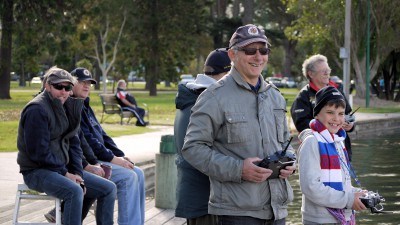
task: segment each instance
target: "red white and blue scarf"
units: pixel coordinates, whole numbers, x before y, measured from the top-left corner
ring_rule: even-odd
[[[339,191],[343,191],[343,183],[340,160],[340,157],[336,149],[335,141],[340,143],[346,158],[347,169],[351,167],[349,161],[348,154],[343,142],[346,137],[346,132],[342,128],[335,134],[331,134],[321,122],[316,119],[311,120],[309,125],[314,135],[317,139],[319,147],[320,159],[320,165],[322,173],[321,176],[321,181],[325,185]],[[355,225],[355,220],[354,211],[350,221],[346,221],[345,216],[344,209],[340,209],[326,208],[335,218],[337,218],[342,225]]]

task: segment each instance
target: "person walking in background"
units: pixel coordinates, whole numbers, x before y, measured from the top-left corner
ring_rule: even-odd
[[[176,195],[177,199],[177,205],[175,211],[175,217],[187,218],[187,225],[211,225],[216,224],[216,216],[208,214],[208,203],[210,192],[210,184],[208,176],[199,171],[189,164],[183,157],[181,152],[192,108],[200,94],[209,86],[224,76],[231,68],[230,60],[227,53],[226,49],[216,49],[209,54],[205,62],[204,69],[204,74],[198,74],[195,81],[178,85],[178,92],[175,100],[176,106],[176,115],[174,123],[174,135],[177,152],[176,162],[178,175]]]
[[[228,55],[232,62],[232,67],[228,74],[214,84],[210,86],[201,94],[193,107],[182,152],[183,157],[193,166],[201,172],[209,176],[211,185],[208,209],[209,214],[217,215],[219,225],[234,225],[245,224],[260,225],[271,224],[278,225],[285,224],[285,219],[288,214],[287,206],[293,199],[293,191],[287,178],[294,172],[295,166],[288,166],[282,169],[278,178],[270,179],[273,170],[257,166],[262,159],[274,154],[288,146],[288,151],[292,152],[293,148],[288,144],[289,134],[286,116],[286,104],[285,100],[277,88],[265,82],[261,74],[268,61],[269,47],[269,42],[263,30],[252,24],[248,24],[237,29],[230,39]]]
[[[322,55],[318,54],[312,56],[304,61],[302,68],[303,75],[306,77],[309,83],[301,89],[291,106],[291,116],[297,131],[300,133],[305,129],[309,128],[309,124],[313,118],[313,109],[315,105],[315,95],[317,91],[324,87],[328,86],[332,86],[336,88],[336,84],[330,81],[329,79],[331,71],[330,67],[329,67],[327,58]],[[348,135],[346,135],[345,145],[348,152],[350,161],[351,161],[352,157],[351,143],[350,139]],[[347,132],[352,132],[355,127],[355,122],[347,122],[343,125],[343,129]],[[346,98],[345,97],[346,106],[345,110],[345,114],[348,115],[351,113],[352,109]]]
[[[70,98],[70,92],[77,81],[67,71],[53,66],[45,74],[42,92],[26,105],[22,112],[18,132],[17,146],[19,150],[17,160],[25,182],[29,188],[58,198],[63,201],[63,225],[74,225],[81,224],[83,197],[99,198],[98,213],[96,217],[97,224],[113,224],[113,204],[115,200],[115,185],[110,182],[92,174],[84,172],[82,166],[82,152],[78,135],[81,116],[81,111],[83,104],[82,100]],[[104,190],[98,191],[98,187],[102,187]]]
[[[126,84],[125,80],[120,79],[117,84],[117,88],[116,97],[119,104],[122,108],[123,110],[132,112],[135,116],[137,119],[136,126],[144,126],[148,125],[148,122],[144,121],[145,111],[143,108],[138,107],[136,100],[133,95],[132,95],[128,92],[126,92]]]
[[[343,142],[346,136],[346,132],[342,129],[342,125],[345,124],[345,110],[346,104],[344,96],[335,88],[331,86],[327,86],[320,89],[316,94],[315,105],[313,109],[313,113],[314,119],[310,123],[310,129],[303,130],[299,135],[299,139],[301,143],[299,150],[299,173],[300,185],[302,193],[302,206],[301,208],[303,224],[309,225],[322,224],[355,224],[355,215],[353,210],[365,210],[366,208],[359,198],[366,194],[358,188],[353,188],[351,182],[351,177],[354,173],[351,166],[346,149]]]
[[[73,88],[73,97],[84,99],[84,105],[81,113],[82,117],[81,124],[81,128],[87,142],[93,151],[100,163],[108,165],[112,167],[112,172],[111,181],[115,183],[117,187],[118,207],[118,225],[144,225],[145,196],[144,175],[142,170],[133,164],[129,158],[125,157],[124,153],[107,134],[103,129],[95,116],[94,112],[90,106],[90,100],[89,96],[91,84],[95,82],[90,72],[84,68],[76,68],[70,73],[79,81]]]

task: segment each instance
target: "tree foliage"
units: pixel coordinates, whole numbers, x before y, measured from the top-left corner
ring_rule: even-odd
[[[379,65],[388,57],[390,53],[400,47],[400,39],[398,38],[400,34],[400,9],[394,1],[386,0],[381,0],[371,1],[371,26],[370,30],[371,38],[371,62],[369,70],[371,75],[370,80],[366,81],[366,60],[367,56],[365,52],[367,28],[367,0],[352,1],[351,18],[351,53],[352,75],[355,82],[358,97],[364,97],[366,92],[366,85],[377,76],[382,76],[378,71]],[[304,0],[300,1],[290,0],[290,5],[289,10],[294,13],[298,13],[299,15],[295,25],[287,28],[286,31],[289,34],[298,29],[301,33],[298,37],[292,37],[304,43],[312,43],[313,51],[307,53],[307,55],[318,53],[324,54],[329,58],[331,63],[339,69],[341,68],[341,63],[338,58],[340,47],[344,46],[344,20],[345,2],[332,0],[322,1],[308,1]]]
[[[205,7],[208,1],[196,0],[134,0],[135,6],[133,30],[133,36],[138,43],[141,61],[139,62],[144,65],[147,84],[149,89],[150,95],[157,95],[156,86],[160,79],[167,80],[173,80],[173,77],[177,77],[177,74],[184,72],[184,68],[188,66],[188,62],[193,59],[198,48],[196,44],[205,30],[205,19],[206,14]]]
[[[180,74],[185,73],[197,74],[201,72],[205,58],[212,49],[228,46],[230,37],[237,27],[249,23],[263,26],[272,44],[272,52],[268,66],[268,74],[281,72],[284,76],[300,76],[301,63],[310,55],[320,53],[328,56],[330,65],[336,73],[340,74],[342,63],[338,56],[340,47],[344,46],[344,17],[345,1],[328,0],[324,1],[290,0],[251,1],[241,0],[98,0],[5,0],[0,5],[1,26],[0,61],[0,98],[9,98],[10,72],[13,71],[20,75],[20,85],[24,85],[25,81],[54,65],[71,71],[81,59],[92,65],[96,81],[102,74],[104,81],[108,76],[117,79],[126,79],[131,70],[139,77],[144,77],[150,95],[157,95],[156,84],[162,80],[176,82]],[[387,99],[400,99],[393,94],[399,80],[396,58],[400,44],[399,34],[400,10],[395,1],[385,0],[371,1],[371,70],[371,81],[376,83],[381,76],[385,78],[385,95],[377,94]],[[351,50],[352,76],[356,83],[357,95],[364,96],[366,88],[365,68],[366,18],[367,0],[352,1],[352,30]]]

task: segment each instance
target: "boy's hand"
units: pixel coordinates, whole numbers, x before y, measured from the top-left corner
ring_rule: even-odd
[[[358,192],[354,193],[355,197],[354,195],[354,200],[353,204],[352,209],[358,211],[367,209],[365,205],[361,202],[360,197],[362,197],[366,194],[363,192]]]

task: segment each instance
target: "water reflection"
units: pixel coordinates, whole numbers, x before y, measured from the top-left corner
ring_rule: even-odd
[[[358,212],[356,216],[358,225],[400,225],[400,178],[400,134],[387,136],[371,137],[363,139],[353,140],[353,166],[361,183],[362,188],[374,191],[378,191],[380,195],[384,197],[386,201],[384,204],[384,210],[394,212],[391,214],[372,214],[368,211]],[[296,225],[301,224],[301,193],[299,187],[298,174],[290,178],[294,191],[295,197],[294,201],[289,207],[289,214],[287,221],[287,225]]]

